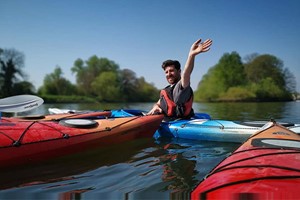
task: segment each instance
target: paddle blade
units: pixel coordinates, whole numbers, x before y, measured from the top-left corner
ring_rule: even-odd
[[[14,96],[1,99],[0,100],[0,112],[15,113],[19,112],[23,112],[31,110],[40,106],[44,101],[43,99],[37,96],[31,95],[18,95]]]

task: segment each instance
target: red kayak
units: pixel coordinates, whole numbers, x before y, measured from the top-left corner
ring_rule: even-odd
[[[152,137],[154,133],[158,128],[162,120],[163,115],[139,116],[120,118],[89,119],[74,117],[74,115],[66,116],[48,115],[46,119],[38,120],[2,117],[0,121],[0,168],[33,162],[43,160],[47,160],[56,157],[83,151],[88,149],[120,143],[142,137]],[[103,115],[106,116],[108,112],[104,112]],[[80,117],[91,117],[91,115],[85,116]],[[53,120],[49,120],[52,116]]]
[[[269,126],[251,137],[227,158],[214,168],[202,182],[191,192],[191,199],[279,199],[300,199],[300,194],[298,186],[300,186],[300,136],[280,125],[274,122],[270,122]]]

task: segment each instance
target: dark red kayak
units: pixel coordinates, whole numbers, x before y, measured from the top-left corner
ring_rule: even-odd
[[[299,189],[300,183],[300,136],[284,127],[271,121],[266,128],[251,137],[235,151],[212,170],[208,175],[191,193],[191,199],[256,199],[300,199],[300,193]]]

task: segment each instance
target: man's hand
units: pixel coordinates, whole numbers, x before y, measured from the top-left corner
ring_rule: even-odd
[[[201,39],[198,39],[197,41],[193,43],[190,49],[188,58],[187,59],[184,70],[183,71],[181,81],[182,87],[185,88],[189,86],[190,84],[190,77],[194,67],[194,62],[196,55],[200,54],[200,53],[209,51],[212,44],[212,40],[211,39],[207,39],[205,42],[201,43]]]
[[[151,110],[147,113],[147,115],[151,115],[158,114],[162,113],[162,110],[158,104],[155,104]]]
[[[201,39],[198,39],[191,47],[190,52],[189,54],[193,56],[194,56],[200,53],[209,51],[210,49],[211,44],[212,46],[212,40],[210,39],[205,40],[202,44],[201,42]]]

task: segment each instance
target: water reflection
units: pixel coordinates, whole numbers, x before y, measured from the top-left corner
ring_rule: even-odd
[[[137,163],[140,159],[145,160],[150,157],[152,157],[150,165],[143,167],[160,167],[155,169],[156,173],[160,174],[161,182],[149,182],[142,190],[128,196],[132,196],[142,198],[149,198],[162,199],[162,194],[164,193],[169,194],[167,198],[174,199],[189,199],[189,195],[192,190],[207,173],[211,170],[212,166],[215,166],[219,161],[223,159],[239,145],[237,144],[233,145],[228,143],[206,142],[197,142],[188,140],[177,139],[167,140],[159,141],[157,148],[150,151],[132,161]],[[156,194],[155,192],[161,192]]]
[[[33,164],[27,165],[18,166],[13,168],[5,169],[0,170],[0,189],[3,189],[18,186],[30,186],[40,184],[70,180],[74,179],[74,175],[93,170],[102,166],[108,166],[119,163],[125,162],[138,152],[150,146],[154,146],[152,138],[142,138],[134,141],[127,142],[120,144],[107,147],[90,150],[75,154]]]
[[[37,197],[47,199],[51,198],[68,199],[93,199],[97,198],[114,199],[123,199],[134,198],[143,199],[148,198],[159,199],[172,198],[188,199],[190,192],[205,175],[222,159],[228,155],[235,147],[227,143],[223,143],[205,142],[205,143],[182,140],[167,140],[154,142],[154,139],[140,139],[138,140],[109,148],[86,152],[81,154],[61,158],[34,166],[21,167],[18,169],[9,170],[1,173],[1,185],[0,198],[24,198],[33,199]]]
[[[196,112],[205,112],[210,114],[213,119],[240,120],[238,121],[259,120],[268,120],[272,119],[279,120],[283,120],[288,122],[299,123],[300,121],[300,115],[295,113],[300,113],[300,103],[296,102],[269,102],[265,103],[205,103],[201,104],[197,103],[193,105]]]

